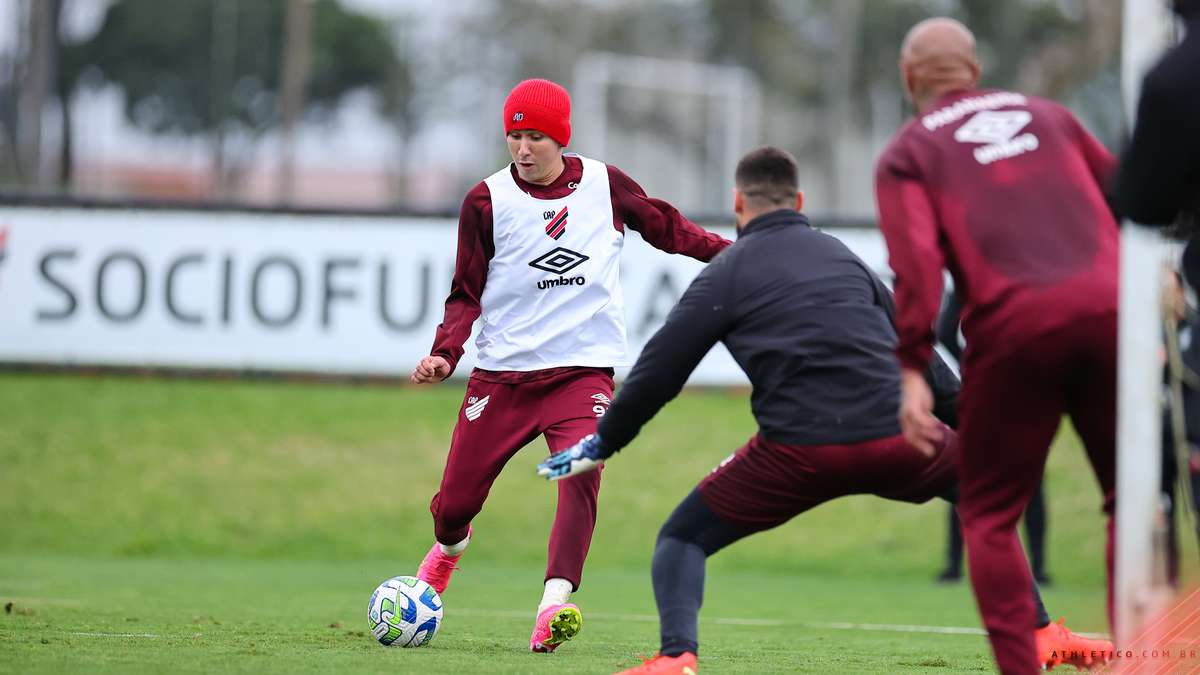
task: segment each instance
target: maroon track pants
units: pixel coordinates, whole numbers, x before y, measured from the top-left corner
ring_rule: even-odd
[[[958,453],[955,433],[947,427],[942,443],[934,457],[930,459],[898,435],[858,443],[802,446],[773,442],[758,433],[700,482],[698,491],[706,505],[722,519],[747,533],[771,529],[827,501],[854,494],[871,494],[893,500],[921,503],[946,494],[955,484],[955,467]]]
[[[1002,673],[1032,673],[1037,671],[1031,579],[1017,533],[1017,524],[1040,480],[1049,448],[1064,414],[1069,415],[1082,440],[1103,495],[1103,510],[1108,516],[1106,557],[1110,622],[1112,617],[1113,552],[1115,489],[1116,317],[1112,314],[1079,319],[1068,326],[1000,352],[968,351],[964,372],[964,387],[960,400],[959,510],[968,556],[968,565],[977,603]]]
[[[441,485],[431,502],[436,540],[449,546],[466,538],[470,522],[481,510],[492,485],[505,465],[521,448],[543,434],[551,453],[560,452],[596,430],[598,420],[609,406],[614,388],[611,369],[580,368],[550,370],[547,377],[523,382],[502,382],[482,371],[473,371],[453,434]],[[565,578],[578,588],[597,516],[597,500],[601,471],[595,471],[558,482],[557,510],[550,534],[546,578]]]

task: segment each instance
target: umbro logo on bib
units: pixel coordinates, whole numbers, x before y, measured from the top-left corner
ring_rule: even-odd
[[[537,287],[542,290],[563,286],[586,285],[586,278],[582,276],[569,277],[561,276],[582,264],[590,258],[588,256],[562,247],[558,247],[530,262],[530,266],[543,271],[558,275],[559,278],[543,279],[537,283]],[[564,206],[563,215],[567,211]]]
[[[562,237],[566,230],[568,210],[566,205],[559,211],[553,214],[549,217],[550,221],[545,225],[545,233],[553,239],[557,240]]]
[[[531,267],[554,274],[564,274],[589,260],[589,256],[562,247],[558,247],[528,263]]]

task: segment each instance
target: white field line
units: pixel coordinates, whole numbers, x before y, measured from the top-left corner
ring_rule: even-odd
[[[120,632],[100,632],[77,631],[69,633],[69,635],[79,637],[112,638],[142,638],[147,639],[170,638],[176,638],[195,639],[203,637],[203,633],[179,634],[166,634],[144,633]]]
[[[866,623],[795,621],[766,619],[707,617],[701,615],[700,622],[721,625],[773,627],[792,626],[815,629],[868,631],[985,636],[987,631],[978,627],[933,626],[921,625]],[[471,616],[505,618],[523,618],[531,616],[532,612],[515,610],[494,610],[467,608],[452,608],[450,613]],[[653,615],[588,612],[584,617],[596,619],[635,622],[658,622],[658,617]],[[1099,633],[1081,633],[1076,634],[1093,639],[1108,639],[1107,635]]]
[[[162,636],[151,633],[121,633],[99,632],[77,632],[70,633],[70,635],[82,637],[127,638],[158,638]]]

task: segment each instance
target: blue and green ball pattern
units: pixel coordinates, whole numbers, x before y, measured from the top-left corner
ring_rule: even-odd
[[[441,625],[443,614],[443,606],[439,594],[425,582],[411,576],[398,576],[385,581],[376,588],[370,599],[368,607],[368,618],[372,634],[384,646],[418,647],[426,645],[434,638]]]

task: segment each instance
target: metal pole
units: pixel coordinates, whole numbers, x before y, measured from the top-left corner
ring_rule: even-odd
[[[310,0],[287,0],[285,20],[285,32],[281,58],[281,96],[280,157],[277,198],[281,203],[288,204],[293,203],[295,196],[295,126],[304,108],[311,49],[312,4]]]
[[[212,157],[213,175],[212,194],[218,198],[226,197],[224,151],[225,121],[236,62],[238,0],[214,0],[210,52],[210,114],[213,133]]]

